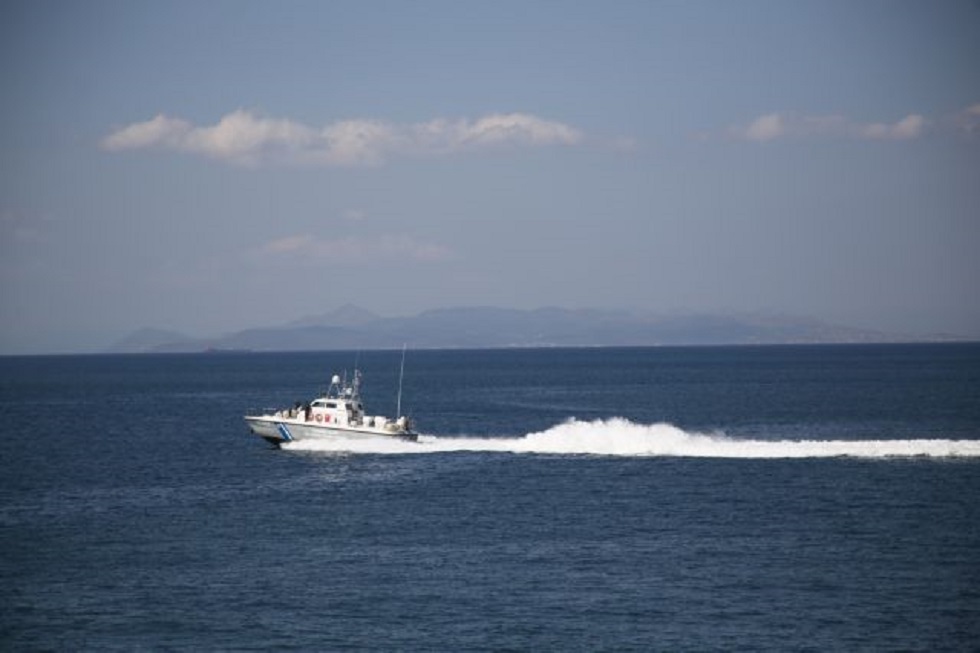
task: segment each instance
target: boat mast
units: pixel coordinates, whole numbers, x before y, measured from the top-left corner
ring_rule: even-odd
[[[399,381],[399,385],[395,418],[396,419],[401,418],[401,400],[405,358],[406,344],[403,343],[403,348],[401,362]]]

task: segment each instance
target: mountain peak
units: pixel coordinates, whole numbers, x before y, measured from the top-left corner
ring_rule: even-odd
[[[406,343],[417,348],[502,347],[700,345],[901,342],[912,338],[830,324],[814,318],[771,314],[744,315],[721,313],[651,315],[624,310],[544,308],[532,310],[491,307],[460,307],[429,310],[412,317],[384,318],[351,303],[325,313],[309,316],[282,326],[246,330],[211,339],[194,340],[177,333],[153,329],[140,330],[111,348],[116,352],[152,352],[203,351],[209,349],[242,349],[254,351],[298,351],[396,348]]]
[[[368,310],[351,303],[347,303],[335,309],[319,314],[305,316],[288,324],[289,327],[327,326],[337,327],[349,327],[360,326],[378,320],[379,316]]]
[[[190,337],[176,331],[149,327],[145,327],[135,331],[112,345],[108,351],[112,353],[144,353],[156,351],[162,346],[192,341]]]

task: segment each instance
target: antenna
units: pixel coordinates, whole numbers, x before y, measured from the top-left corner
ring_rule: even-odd
[[[405,358],[406,346],[403,342],[403,346],[399,380],[399,386],[395,419],[401,418],[401,400]]]

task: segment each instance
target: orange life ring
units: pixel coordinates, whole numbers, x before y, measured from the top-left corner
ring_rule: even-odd
[[[317,422],[321,422],[323,417],[321,414],[317,414],[315,417],[315,418]]]

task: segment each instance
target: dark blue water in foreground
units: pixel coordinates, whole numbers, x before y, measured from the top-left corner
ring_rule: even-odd
[[[356,453],[315,448],[275,450],[248,433],[241,418],[246,411],[309,399],[335,372],[355,365],[349,353],[0,358],[0,416],[5,444],[0,460],[0,646],[4,650],[150,649],[451,650],[976,650],[980,644],[980,345],[895,346],[408,352],[403,402],[426,437],[414,448],[361,445]],[[400,352],[360,353],[368,412],[394,413]]]

